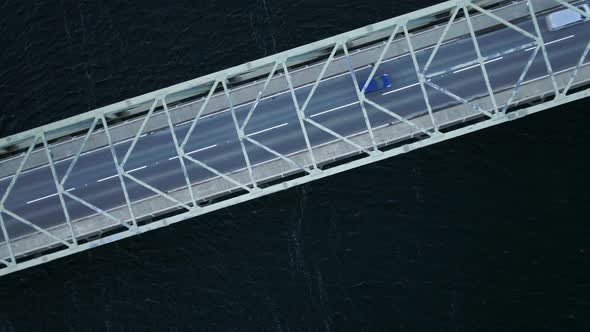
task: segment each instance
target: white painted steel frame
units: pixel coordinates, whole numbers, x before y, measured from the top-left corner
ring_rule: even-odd
[[[590,50],[590,41],[585,49],[565,88],[560,91],[548,58],[532,1],[527,2],[530,16],[535,28],[536,36],[527,32],[467,0],[457,0],[444,3],[373,25],[370,30],[392,31],[369,75],[367,82],[360,89],[350,58],[347,41],[368,33],[366,28],[357,30],[250,63],[260,66],[273,66],[244,120],[241,124],[237,118],[227,82],[229,78],[247,69],[240,66],[144,95],[63,121],[9,137],[1,141],[0,145],[16,139],[31,142],[6,191],[0,199],[0,227],[7,244],[9,257],[0,260],[0,276],[75,253],[161,227],[245,201],[256,198],[387,158],[422,147],[515,119],[589,96],[590,89],[568,95],[567,93],[573,84]],[[90,136],[94,132],[99,121],[104,129],[131,220],[121,220],[64,189],[64,185],[81,154]],[[424,128],[369,99],[365,95],[369,80],[373,78],[384,58],[392,42],[400,31],[406,41],[431,123],[431,128]],[[329,66],[339,51],[343,52],[348,63],[348,67],[372,146],[367,148],[311,119],[305,112]],[[243,183],[187,154],[185,147],[210,99],[220,85],[230,110],[236,135],[239,140],[250,181]],[[535,49],[523,70],[506,104],[500,109],[488,77],[486,62],[495,56],[483,57],[469,10],[474,10],[532,39]],[[190,203],[183,202],[134,176],[125,167],[148,122],[159,104],[162,107],[190,196]],[[459,12],[463,12],[477,58],[475,62],[480,68],[492,105],[491,109],[486,110],[430,81],[428,71]],[[276,75],[284,75],[305,142],[310,165],[304,165],[246,135],[244,131],[257,107],[271,80]],[[44,150],[70,235],[65,238],[59,237],[7,209],[5,203],[35,147]],[[539,51],[543,53],[545,64],[555,90],[555,98],[547,102],[506,114],[532,63]],[[426,89],[427,85],[483,114],[488,118],[472,125],[443,133],[439,131],[440,123],[436,122]],[[418,131],[425,135],[422,140],[385,151],[379,150],[366,110],[366,105],[370,105]],[[244,141],[248,141],[305,172],[304,176],[261,188],[256,181]],[[65,247],[56,251],[39,257],[21,261],[14,251],[6,227],[5,214],[51,238]],[[142,225],[138,224],[125,183],[125,178],[131,180],[173,203],[187,212]],[[89,121],[90,125],[81,146],[70,163],[63,178],[59,179],[46,133],[76,121]],[[306,124],[314,126],[351,146],[359,153],[366,153],[365,157],[337,166],[323,170],[318,167],[306,128]],[[64,197],[68,197],[125,227],[119,232],[80,244],[73,226]],[[206,169],[246,192],[239,196],[208,205],[199,205],[200,199],[193,191],[184,159]],[[140,104],[150,102],[151,106],[121,161],[116,155],[106,116],[132,104]],[[199,85],[212,86],[196,116],[192,121],[186,137],[180,142],[174,131],[174,126],[166,100],[169,95]],[[444,11],[452,12],[451,17],[424,67],[420,68],[407,26],[409,21],[429,16]],[[304,102],[301,106],[297,99],[288,66],[289,59],[312,49],[331,49],[328,57]],[[576,10],[586,17],[589,16],[562,0],[555,0],[557,4]],[[505,52],[512,52],[523,49],[519,47]]]

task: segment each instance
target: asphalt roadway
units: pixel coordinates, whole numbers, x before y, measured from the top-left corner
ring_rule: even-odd
[[[306,146],[290,93],[286,91],[262,98],[245,129],[246,135],[282,154],[305,150]],[[305,112],[308,117],[343,136],[350,136],[367,130],[360,106],[357,100],[351,75],[344,73],[323,79]],[[202,117],[184,149],[194,158],[223,173],[244,169],[246,165],[240,143],[237,137],[231,112],[225,111]],[[125,167],[129,173],[164,192],[186,186],[186,182],[176,154],[170,130],[142,134]],[[65,185],[65,189],[105,211],[123,205],[125,201],[109,148],[100,148],[81,155]],[[47,228],[65,223],[65,219],[49,167],[45,166],[22,173],[5,203],[5,207],[42,228]],[[471,38],[463,38],[443,44],[428,73],[440,73],[430,79],[436,84],[467,100],[488,94],[480,68],[476,66],[460,66],[477,59]],[[406,118],[422,115],[427,111],[411,57],[407,55],[385,60],[377,70],[377,75],[388,73],[392,79],[392,87],[366,94],[372,101]],[[590,21],[583,22],[552,32],[547,31],[544,19],[540,18],[539,23],[553,70],[558,71],[575,67],[590,37]],[[532,53],[532,48],[524,48],[518,51],[489,59],[486,66],[493,90],[498,91],[514,86]],[[504,28],[477,37],[483,56],[500,53],[531,42],[529,38],[509,28]],[[372,129],[399,122],[388,114],[367,105],[368,114]],[[428,86],[430,103],[435,111],[444,109],[459,102]],[[4,214],[9,235],[12,239],[38,231]],[[254,166],[277,157],[245,140],[249,160]],[[337,139],[330,134],[311,125],[306,124],[312,147]],[[186,160],[191,183],[202,181],[217,175]],[[65,197],[71,219],[76,219],[95,214],[93,210]],[[131,200],[134,201],[154,195],[152,191],[128,179],[126,183]],[[540,51],[524,81],[540,78],[548,74]],[[242,124],[251,106],[252,102],[235,106],[237,121]],[[309,93],[311,86],[296,87],[297,98],[301,106]],[[128,140],[114,145],[120,159],[124,156],[132,142]],[[371,66],[355,69],[357,81],[362,81],[368,78]],[[185,137],[190,123],[175,126],[175,132],[180,142]],[[428,60],[432,47],[417,51],[418,62],[422,65]],[[56,163],[57,172],[61,178],[69,165],[70,159]],[[534,35],[534,28],[530,20],[517,25]],[[0,196],[4,193],[11,179],[5,178],[0,181]],[[500,106],[505,100],[498,100]]]

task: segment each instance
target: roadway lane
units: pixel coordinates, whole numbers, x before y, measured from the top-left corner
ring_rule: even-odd
[[[325,79],[320,85],[306,112],[312,119],[345,136],[365,131],[366,127],[356,97],[350,75],[345,74]],[[266,97],[258,106],[245,133],[283,154],[303,150],[305,146],[289,92]],[[224,112],[203,118],[188,143],[186,151],[194,151],[191,155],[223,173],[244,168],[245,164],[230,112]],[[85,200],[104,210],[125,204],[123,199],[109,149],[98,149],[81,156],[65,187]],[[170,131],[159,131],[140,139],[125,168],[135,176],[164,191],[185,186],[185,181],[174,153]],[[6,204],[7,208],[45,228],[62,223],[64,219],[48,167],[42,167],[22,174]],[[425,106],[409,55],[384,62],[378,72],[388,72],[393,78],[393,85],[390,89],[372,93],[369,98],[407,118],[425,113]],[[588,23],[583,23],[555,32],[542,31],[546,41],[556,41],[547,47],[555,71],[569,68],[575,65],[589,37]],[[487,94],[480,69],[476,67],[453,71],[433,77],[432,81],[467,99]],[[487,68],[495,91],[514,85],[532,50],[524,50],[490,60]],[[444,71],[473,60],[475,56],[471,39],[461,39],[442,46],[429,72]],[[529,42],[528,38],[510,29],[503,29],[478,37],[483,55],[489,55]],[[276,157],[250,143],[247,147],[251,163],[258,164]],[[434,109],[443,109],[457,102],[435,90],[428,91]],[[382,112],[368,107],[372,128],[398,121]],[[333,136],[308,124],[307,129],[313,146],[333,140]],[[10,235],[14,238],[30,232],[31,228],[5,216]],[[126,181],[132,200],[152,196],[151,191],[131,181]],[[188,162],[190,178],[193,183],[210,178],[212,173]],[[94,212],[74,202],[67,202],[72,219],[81,218]],[[526,80],[547,75],[540,52]],[[309,86],[296,89],[298,101],[302,105],[310,90]],[[236,113],[241,124],[249,109],[250,103],[236,108]],[[115,145],[120,159],[129,147],[130,141]],[[174,128],[180,139],[184,138],[188,128],[186,124]],[[425,63],[431,50],[418,51],[418,62]],[[368,76],[370,67],[356,71],[357,79],[362,80]],[[57,164],[58,173],[64,174],[69,163],[61,162]],[[0,180],[0,194],[4,191],[10,179]],[[532,33],[530,21],[519,25]]]

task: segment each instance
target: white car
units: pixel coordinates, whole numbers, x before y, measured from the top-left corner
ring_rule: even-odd
[[[551,31],[557,30],[566,26],[585,20],[586,18],[575,11],[570,9],[565,9],[548,15],[546,18],[547,28]],[[578,7],[579,9],[589,14],[590,14],[590,7],[588,4],[584,4]]]

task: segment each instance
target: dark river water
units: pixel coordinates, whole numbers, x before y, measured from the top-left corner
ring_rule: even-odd
[[[588,171],[590,128],[590,103],[581,101],[433,146],[133,238],[0,278],[0,331],[129,331],[133,330],[336,331],[590,331],[590,178]],[[131,97],[436,3],[432,0],[408,1],[221,0],[173,2],[80,1],[8,1],[0,1],[0,136],[5,136]]]

